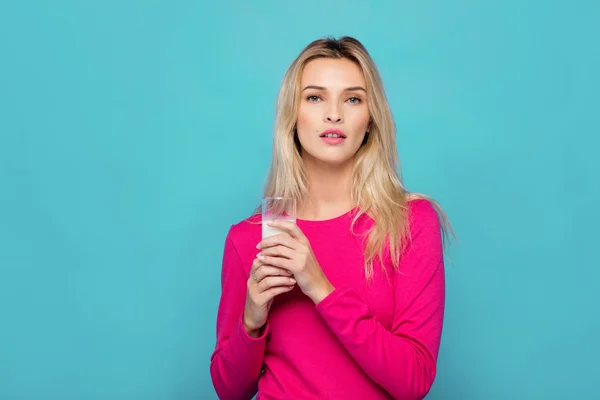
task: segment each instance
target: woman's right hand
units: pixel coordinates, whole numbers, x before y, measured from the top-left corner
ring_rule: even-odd
[[[261,334],[261,329],[265,325],[272,302],[275,296],[292,290],[296,282],[293,278],[290,272],[284,269],[268,265],[262,264],[260,260],[254,259],[249,278],[247,282],[247,295],[243,318],[243,325],[248,334],[253,337],[259,337]]]

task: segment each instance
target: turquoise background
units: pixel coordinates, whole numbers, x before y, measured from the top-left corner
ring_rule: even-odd
[[[0,399],[216,399],[209,375],[209,359],[214,346],[222,248],[228,227],[248,215],[257,203],[269,162],[275,97],[285,69],[306,43],[325,35],[352,35],[364,42],[380,68],[399,131],[398,145],[407,188],[437,197],[451,217],[460,241],[449,248],[447,310],[437,379],[428,399],[556,399],[599,398],[600,320],[598,242],[600,187],[599,137],[600,5],[593,1],[383,1],[296,2],[108,1],[4,1],[0,6]]]

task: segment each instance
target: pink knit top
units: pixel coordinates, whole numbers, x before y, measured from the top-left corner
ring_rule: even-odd
[[[388,276],[382,271],[381,263],[375,262],[372,282],[365,281],[362,239],[350,231],[354,211],[326,221],[297,220],[297,224],[309,240],[316,257],[325,274],[336,289],[317,305],[297,288],[275,298],[262,336],[254,339],[245,332],[242,323],[249,272],[257,252],[256,245],[261,241],[261,225],[246,220],[231,226],[225,242],[222,270],[222,295],[218,311],[216,347],[212,356],[210,370],[215,390],[221,399],[250,399],[257,394],[257,400],[280,399],[370,399],[421,399],[427,394],[434,380],[444,312],[445,287],[444,266],[440,225],[435,209],[427,200],[409,201],[409,221],[411,240],[403,247],[399,271],[395,271],[389,261],[383,262]],[[374,221],[363,214],[355,226],[355,234],[369,228]],[[259,217],[252,217],[254,222],[261,222]]]

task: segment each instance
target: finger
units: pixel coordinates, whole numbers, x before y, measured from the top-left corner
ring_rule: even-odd
[[[295,222],[291,221],[281,220],[268,221],[267,225],[276,228],[280,229],[287,233],[291,235],[291,237],[295,239],[302,240],[306,238],[302,231]]]
[[[254,274],[259,282],[267,276],[291,276],[292,274],[291,272],[282,268],[276,267],[275,266],[262,264],[259,268],[256,269]]]
[[[262,300],[265,304],[267,302],[276,296],[280,294],[285,293],[290,291],[295,287],[292,285],[290,286],[280,286],[271,288],[262,293],[261,294]]]
[[[295,284],[297,282],[293,278],[289,277],[275,276],[267,276],[258,283],[259,294],[271,288],[281,286],[290,286]]]
[[[257,258],[256,257],[253,261],[251,268],[249,272],[249,278],[248,285],[253,285],[251,284],[257,285],[260,280],[258,276],[256,275],[256,271],[259,269],[262,264],[262,262]]]
[[[256,271],[262,264],[262,262],[257,258],[256,257],[253,261],[251,268],[251,271]]]
[[[258,258],[262,263],[280,268],[285,269],[293,273],[294,271],[291,269],[292,265],[290,262],[291,260],[286,258],[280,257],[276,257],[259,255]]]
[[[262,256],[283,257],[288,259],[292,259],[295,251],[288,247],[281,245],[277,245],[275,246],[263,249],[257,256]]]
[[[258,249],[263,249],[273,247],[279,245],[287,247],[295,251],[299,246],[298,242],[293,238],[288,235],[284,234],[277,234],[279,235],[270,236],[262,240],[257,246]]]

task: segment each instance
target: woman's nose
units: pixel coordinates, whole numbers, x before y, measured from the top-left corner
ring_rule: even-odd
[[[326,118],[327,122],[338,123],[342,122],[342,116],[337,107],[333,106],[326,113]]]

